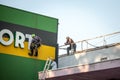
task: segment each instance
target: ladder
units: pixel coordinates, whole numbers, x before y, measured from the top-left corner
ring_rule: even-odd
[[[48,58],[46,61],[44,68],[44,69],[40,78],[40,80],[45,80],[47,73],[48,69],[49,70],[52,60],[51,58]]]

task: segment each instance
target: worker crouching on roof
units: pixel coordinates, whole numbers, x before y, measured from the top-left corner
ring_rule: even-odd
[[[42,41],[40,37],[35,35],[36,34],[32,34],[32,40],[30,46],[30,51],[29,55],[32,56],[38,56],[38,47],[42,46],[41,45],[41,41]]]
[[[74,52],[73,53],[77,52],[76,51],[76,45],[72,39],[70,37],[66,37],[66,41],[65,45],[69,45],[69,47],[67,47],[67,55],[69,55],[69,52],[72,48]]]

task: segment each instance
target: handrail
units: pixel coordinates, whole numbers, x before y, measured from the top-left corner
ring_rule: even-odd
[[[103,38],[104,43],[106,43],[106,41],[105,37],[112,36],[110,35],[120,34],[120,31],[119,31],[117,32],[116,32],[108,34],[103,35],[96,37],[91,38],[82,40],[75,42],[76,43],[81,43],[81,48],[83,51],[83,42],[87,43],[88,46],[88,44],[94,47],[98,47],[90,43],[88,43],[88,41],[97,39],[102,38]],[[61,45],[60,47],[59,45],[59,49],[64,49],[65,51],[65,48],[61,48],[67,45]]]

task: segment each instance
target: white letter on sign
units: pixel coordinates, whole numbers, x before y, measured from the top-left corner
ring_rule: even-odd
[[[30,49],[30,45],[32,40],[32,38],[30,34],[26,34],[26,38],[28,38],[28,43],[29,41],[28,45],[28,49]]]
[[[14,38],[13,35],[11,31],[7,29],[4,29],[0,31],[0,42],[4,45],[8,45],[12,44]],[[10,40],[6,41],[3,39],[3,35],[6,34],[10,36],[8,37],[9,39]]]
[[[24,45],[25,37],[23,33],[16,31],[16,36],[15,43],[15,47],[19,47],[19,44],[21,48],[24,48]]]

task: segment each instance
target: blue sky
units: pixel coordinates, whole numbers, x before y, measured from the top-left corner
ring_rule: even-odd
[[[94,37],[118,31],[120,31],[120,0],[0,0],[0,4],[2,4],[28,11],[45,15],[57,18],[59,19],[58,32],[58,41],[59,45],[60,45],[64,44],[65,40],[65,37],[68,36],[72,37],[75,40],[73,41],[77,41]]]

